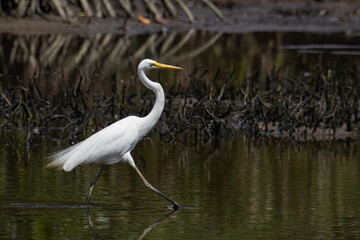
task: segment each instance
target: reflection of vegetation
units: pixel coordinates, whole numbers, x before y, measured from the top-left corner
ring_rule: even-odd
[[[275,34],[253,33],[241,35],[212,34],[205,32],[199,32],[191,29],[184,33],[172,32],[168,34],[156,33],[146,36],[121,36],[106,34],[98,34],[94,36],[80,37],[69,35],[19,36],[2,35],[0,40],[3,48],[0,48],[0,60],[4,82],[11,82],[16,85],[19,80],[24,82],[23,86],[28,87],[27,81],[36,81],[40,91],[47,94],[75,88],[80,84],[83,90],[87,91],[93,84],[98,89],[108,93],[114,75],[117,82],[132,78],[128,68],[134,69],[140,60],[148,57],[161,61],[170,62],[174,64],[184,66],[189,73],[194,70],[188,67],[192,65],[202,65],[215,71],[220,70],[220,76],[216,80],[223,84],[226,76],[233,73],[237,90],[245,83],[247,78],[253,74],[258,74],[260,84],[265,84],[267,77],[275,71],[285,75],[292,75],[317,66],[332,68],[343,59],[336,56],[325,56],[321,54],[314,55],[303,53],[299,57],[297,53],[282,50],[282,46],[293,42],[298,39],[296,34]],[[306,41],[318,43],[322,36],[306,36]],[[359,60],[355,57],[348,57],[348,63],[360,66]],[[19,78],[11,80],[11,75]],[[341,39],[341,41],[348,41],[348,39]],[[81,80],[79,72],[83,78]],[[183,86],[186,81],[182,81]]]
[[[69,86],[76,87],[81,83],[82,87],[88,88],[89,82],[95,80],[96,76],[103,78],[108,79],[117,71],[121,72],[134,62],[137,62],[147,56],[153,56],[160,61],[179,61],[186,58],[192,57],[196,57],[216,43],[221,34],[218,34],[208,39],[203,38],[200,44],[192,49],[184,50],[184,46],[191,44],[195,41],[197,33],[193,30],[189,30],[185,35],[175,33],[171,33],[169,37],[159,34],[153,34],[149,36],[134,37],[106,35],[97,35],[93,37],[81,38],[75,38],[70,35],[65,35],[34,37],[29,38],[20,36],[11,38],[7,37],[2,39],[3,44],[7,46],[6,53],[4,48],[0,48],[0,53],[3,69],[4,77],[7,81],[8,76],[14,73],[22,80],[33,79],[30,81],[36,81],[41,91],[46,93],[64,90]],[[22,72],[18,69],[11,69],[20,65],[24,67]],[[49,81],[49,77],[53,78],[57,81],[53,80]],[[79,73],[81,73],[83,79],[80,79]],[[182,55],[178,57],[179,50]],[[50,76],[45,73],[48,72]]]

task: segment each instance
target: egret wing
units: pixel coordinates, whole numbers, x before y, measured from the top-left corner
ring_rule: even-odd
[[[117,162],[122,160],[122,155],[133,149],[138,141],[138,135],[137,122],[135,117],[128,117],[113,124],[94,134],[85,140],[75,145],[60,151],[50,157],[54,160],[47,165],[49,167],[61,167],[66,171],[70,171],[78,165],[99,162],[109,164]]]

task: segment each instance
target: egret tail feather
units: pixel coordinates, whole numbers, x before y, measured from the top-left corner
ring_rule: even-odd
[[[69,154],[74,146],[68,148],[57,152],[49,156],[48,159],[51,161],[47,163],[45,167],[48,168],[54,168],[63,169],[66,171],[70,171],[75,167],[64,167],[69,164],[67,164],[69,158]]]

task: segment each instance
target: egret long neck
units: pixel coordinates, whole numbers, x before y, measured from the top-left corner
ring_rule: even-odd
[[[143,118],[144,124],[141,125],[140,128],[141,133],[139,134],[145,135],[155,126],[161,115],[163,110],[165,101],[165,97],[163,89],[159,83],[155,82],[153,82],[149,79],[148,79],[143,70],[138,70],[138,74],[140,79],[145,86],[153,91],[154,91],[155,95],[156,98],[155,103],[151,111],[148,115]]]

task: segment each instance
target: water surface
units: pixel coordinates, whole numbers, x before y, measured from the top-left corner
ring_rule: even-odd
[[[139,168],[151,184],[182,205],[200,209],[184,209],[172,214],[163,208],[169,204],[146,188],[130,165],[118,163],[107,167],[98,181],[93,194],[89,211],[94,228],[90,228],[84,204],[90,182],[101,167],[96,165],[78,167],[70,173],[44,168],[49,154],[69,145],[66,141],[58,143],[40,136],[36,144],[30,149],[23,145],[26,133],[21,134],[4,131],[0,134],[0,230],[3,238],[24,239],[87,239],[95,237],[102,239],[134,239],[143,237],[151,239],[360,239],[360,170],[358,142],[318,142],[298,143],[290,141],[272,140],[254,141],[237,132],[227,140],[214,139],[208,142],[196,141],[190,136],[170,143],[159,139],[159,135],[154,132],[134,149],[133,156]],[[101,35],[86,37],[65,35],[23,36],[1,35],[2,45],[0,62],[2,67],[0,78],[3,89],[13,86],[26,86],[35,82],[44,95],[55,95],[80,84],[87,93],[101,92],[141,96],[145,88],[136,81],[136,64],[144,57],[155,58],[174,65],[184,66],[185,70],[179,74],[168,73],[154,74],[154,79],[161,79],[166,93],[172,87],[190,86],[187,76],[199,66],[209,70],[199,81],[206,81],[215,87],[221,87],[227,76],[233,74],[233,80],[240,85],[244,83],[247,77],[255,72],[259,74],[259,84],[266,80],[266,76],[275,71],[285,75],[310,73],[313,67],[334,69],[340,62],[352,66],[359,67],[358,48],[358,37],[345,35],[329,35],[280,33],[252,33],[241,35],[230,35],[191,31],[183,33],[163,33],[139,36],[123,36]]]
[[[90,211],[95,233],[90,230],[87,215],[83,206],[90,182],[97,172],[100,166],[82,166],[69,173],[61,172],[44,168],[45,158],[48,152],[54,151],[56,147],[46,144],[39,146],[28,159],[25,152],[16,153],[13,149],[8,148],[1,152],[0,172],[1,176],[1,218],[0,227],[4,238],[62,238],[80,239],[89,238],[96,233],[100,239],[118,238],[123,239],[139,238],[144,233],[148,239],[206,239],[242,238],[251,239],[355,239],[360,237],[360,194],[358,190],[360,186],[360,164],[357,157],[359,153],[356,144],[345,143],[332,145],[295,144],[267,141],[256,143],[248,140],[240,134],[236,134],[233,139],[216,146],[211,144],[187,146],[179,142],[171,144],[160,140],[156,134],[151,134],[152,141],[146,140],[140,142],[134,151],[134,157],[139,167],[150,183],[184,206],[199,207],[201,209],[181,210],[166,218],[171,211],[163,209],[169,204],[146,188],[132,168],[126,164],[120,163],[107,167],[97,184],[92,197]],[[157,224],[164,216],[164,220]]]

